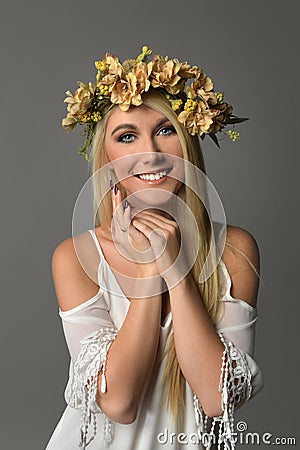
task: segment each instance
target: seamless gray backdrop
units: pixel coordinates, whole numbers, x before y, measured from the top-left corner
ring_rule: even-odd
[[[86,163],[75,153],[81,141],[77,130],[68,136],[59,124],[66,111],[62,101],[67,89],[74,90],[77,80],[90,81],[95,75],[93,61],[102,57],[105,51],[115,53],[122,59],[137,55],[142,45],[147,44],[156,52],[200,65],[212,78],[217,89],[225,92],[227,100],[235,105],[235,113],[252,119],[239,127],[242,139],[234,144],[225,139],[220,150],[206,140],[203,145],[208,174],[223,201],[228,223],[245,228],[254,235],[260,248],[262,283],[259,293],[259,320],[257,325],[256,358],[264,373],[265,389],[238,412],[238,418],[247,421],[249,432],[270,433],[275,437],[296,437],[299,446],[296,424],[298,411],[299,309],[299,265],[298,260],[299,238],[299,100],[299,10],[297,1],[245,0],[218,1],[150,1],[103,2],[99,0],[19,1],[2,2],[0,22],[1,44],[1,257],[1,392],[0,449],[43,450],[65,406],[63,396],[68,370],[68,353],[64,342],[51,275],[51,256],[58,243],[71,235],[71,219],[75,200],[88,175]]]

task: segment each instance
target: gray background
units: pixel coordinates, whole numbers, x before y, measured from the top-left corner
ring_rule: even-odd
[[[211,143],[205,140],[203,147],[208,173],[223,201],[228,223],[246,228],[254,235],[260,247],[263,283],[259,293],[260,316],[257,327],[256,358],[263,370],[265,382],[264,390],[237,414],[247,422],[249,432],[272,433],[273,437],[296,436],[296,416],[298,412],[297,377],[299,309],[298,219],[299,127],[299,54],[298,44],[299,12],[296,0],[283,2],[267,0],[196,1],[104,2],[98,0],[18,1],[2,2],[0,17],[1,48],[1,257],[1,416],[0,449],[43,450],[64,408],[63,393],[68,371],[68,353],[64,342],[51,275],[51,255],[58,243],[71,235],[71,221],[74,202],[88,174],[87,164],[75,153],[81,141],[77,130],[68,136],[59,124],[66,111],[62,100],[67,89],[74,90],[77,80],[90,81],[95,75],[93,61],[102,57],[106,50],[115,53],[122,59],[137,55],[142,45],[147,44],[157,53],[186,60],[203,68],[213,79],[216,88],[225,92],[226,99],[234,105],[236,114],[250,117],[251,121],[240,126],[241,140],[235,144],[225,140],[220,151]]]

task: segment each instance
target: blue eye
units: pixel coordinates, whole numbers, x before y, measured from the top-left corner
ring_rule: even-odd
[[[163,127],[159,132],[158,134],[160,134],[164,136],[166,136],[170,135],[174,133],[176,133],[176,131],[174,127],[172,126],[166,126],[168,127]]]
[[[128,143],[132,143],[135,138],[135,136],[131,133],[124,133],[126,134],[122,134],[118,139],[119,142]]]

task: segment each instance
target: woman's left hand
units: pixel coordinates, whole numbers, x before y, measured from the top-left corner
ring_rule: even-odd
[[[155,258],[158,271],[161,276],[165,281],[168,286],[172,286],[186,275],[186,266],[184,258],[177,259],[180,251],[181,237],[179,227],[176,221],[170,219],[158,213],[145,210],[136,214],[133,220],[133,226],[146,236],[151,246]]]

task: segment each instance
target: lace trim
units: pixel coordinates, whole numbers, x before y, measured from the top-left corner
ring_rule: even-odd
[[[251,396],[252,389],[251,380],[251,373],[246,359],[242,352],[234,346],[232,342],[224,339],[223,335],[219,331],[220,338],[224,346],[224,350],[222,358],[222,365],[220,378],[219,391],[222,392],[222,406],[223,414],[217,417],[210,418],[205,414],[201,405],[196,395],[194,393],[194,408],[196,423],[198,430],[198,435],[203,445],[206,449],[210,449],[213,444],[217,443],[218,450],[225,449],[235,449],[234,416],[235,406],[243,400],[248,401]],[[216,436],[216,429],[218,426],[218,436]]]
[[[96,402],[96,397],[98,386],[99,373],[102,369],[101,384],[101,392],[106,393],[106,379],[105,374],[107,355],[110,346],[117,336],[117,330],[113,328],[101,328],[86,338],[81,341],[81,348],[75,362],[71,365],[70,378],[65,393],[65,397],[68,404],[72,407],[81,410],[81,416],[80,439],[79,447],[85,449],[94,438],[97,430],[96,413],[102,412]],[[103,438],[105,447],[109,445],[113,437],[114,424],[105,416],[104,434]]]

